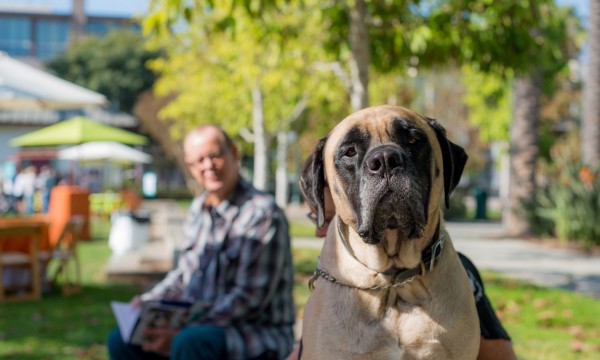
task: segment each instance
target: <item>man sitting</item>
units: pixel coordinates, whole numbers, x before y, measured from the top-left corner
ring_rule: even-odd
[[[287,220],[282,210],[276,205],[272,196],[259,191],[239,176],[239,152],[226,133],[218,127],[207,125],[195,129],[188,134],[184,142],[185,162],[194,177],[206,191],[192,202],[184,227],[185,245],[176,268],[151,290],[132,300],[132,306],[140,306],[144,300],[183,300],[210,304],[202,313],[192,314],[191,321],[182,328],[164,328],[146,329],[147,340],[141,347],[123,343],[118,329],[113,330],[108,339],[110,359],[160,359],[168,357],[175,359],[282,359],[292,351],[294,338],[293,331],[295,312],[292,293],[293,285],[293,270]]]

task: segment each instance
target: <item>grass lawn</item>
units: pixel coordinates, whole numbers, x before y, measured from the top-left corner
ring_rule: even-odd
[[[82,294],[64,298],[57,291],[45,295],[42,301],[0,305],[0,359],[106,359],[105,340],[108,333],[116,324],[109,307],[110,300],[129,301],[139,290],[136,285],[107,283],[103,275],[103,268],[110,254],[107,242],[109,228],[107,223],[95,222],[92,228],[93,240],[82,243],[79,250],[83,268],[85,289]],[[594,299],[559,290],[541,288],[505,278],[493,273],[483,272],[487,293],[513,339],[520,359],[564,360],[569,359],[600,359],[600,302]],[[306,285],[315,265],[319,250],[294,248],[294,257],[296,272],[295,298],[300,312],[310,293]],[[306,224],[292,224],[293,233],[310,234]]]

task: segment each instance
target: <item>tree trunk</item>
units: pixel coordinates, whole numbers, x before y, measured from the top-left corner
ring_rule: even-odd
[[[508,231],[513,235],[527,235],[531,233],[531,227],[522,209],[522,205],[532,200],[536,189],[536,164],[539,151],[538,136],[538,129],[541,89],[541,72],[536,69],[532,73],[516,78],[514,85],[514,101],[515,107],[512,126],[510,133],[510,183],[509,187],[510,197],[510,208],[504,222]]]
[[[584,87],[583,119],[581,128],[582,140],[582,159],[585,164],[591,166],[596,166],[600,165],[600,1],[589,0],[589,19],[588,36],[589,50],[587,68],[587,75],[585,76]]]
[[[289,115],[287,119],[281,121],[277,135],[277,158],[276,181],[276,201],[279,206],[283,208],[288,205],[289,191],[289,182],[287,169],[288,167],[288,159],[289,143],[294,141],[296,141],[290,138],[291,128],[292,124],[298,120],[306,109],[307,103],[307,95],[305,93],[296,104],[293,110]]]
[[[276,201],[279,206],[284,209],[287,204],[289,192],[288,189],[287,162],[289,145],[288,140],[287,126],[286,129],[279,130],[277,134],[277,157],[276,180]]]
[[[365,0],[356,0],[354,7],[349,8],[349,41],[352,55],[350,61],[351,89],[350,97],[352,109],[355,111],[365,108],[369,105],[368,88],[369,78],[370,50],[369,52],[370,43],[367,24],[367,14]]]
[[[256,83],[252,90],[253,112],[252,110],[253,120],[254,152],[254,164],[253,185],[258,189],[263,190],[267,190],[268,178],[267,179],[268,170],[267,143],[265,129],[265,124],[262,92],[258,83]]]

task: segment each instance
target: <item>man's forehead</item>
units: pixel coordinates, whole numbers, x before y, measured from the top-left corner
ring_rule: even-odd
[[[184,146],[190,145],[195,146],[200,145],[204,146],[205,145],[207,146],[215,144],[218,146],[220,146],[226,142],[222,134],[218,131],[211,128],[200,130],[199,132],[198,130],[192,132],[185,138],[184,142]]]
[[[218,152],[222,151],[224,148],[223,143],[216,138],[209,138],[196,137],[190,138],[184,144],[184,152],[186,157],[194,157],[203,156],[207,154]]]

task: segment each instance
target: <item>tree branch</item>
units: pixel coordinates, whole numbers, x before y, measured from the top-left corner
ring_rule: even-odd
[[[253,133],[248,129],[244,127],[240,129],[239,134],[246,142],[250,143],[254,143],[255,139],[255,137]]]
[[[304,92],[301,98],[296,104],[294,108],[290,114],[287,118],[284,123],[286,127],[287,127],[299,119],[302,114],[306,108],[307,106],[308,95]]]
[[[349,75],[343,68],[340,62],[336,61],[337,62],[331,62],[327,63],[321,62],[317,62],[313,64],[313,68],[317,70],[326,71],[331,71],[340,79],[341,79],[345,87],[350,90],[352,87],[352,83],[351,79]]]

